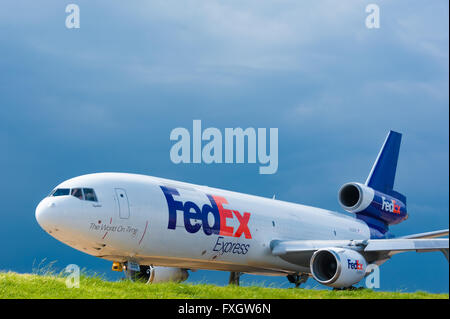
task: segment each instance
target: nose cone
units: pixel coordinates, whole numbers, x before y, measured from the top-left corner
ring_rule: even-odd
[[[48,200],[48,198],[46,198],[40,202],[36,208],[35,212],[35,216],[38,223],[43,229],[47,231],[52,225],[54,223],[52,215],[54,215],[52,211],[54,210],[55,203],[51,201]]]

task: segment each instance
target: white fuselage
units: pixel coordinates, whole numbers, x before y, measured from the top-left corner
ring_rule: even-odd
[[[208,269],[272,275],[282,275],[301,272],[310,272],[309,268],[290,263],[272,254],[270,244],[273,240],[312,240],[369,239],[370,235],[368,227],[365,223],[352,217],[322,209],[202,186],[142,175],[118,173],[101,173],[81,176],[63,182],[55,189],[66,189],[89,188],[95,191],[97,201],[82,200],[72,195],[50,196],[43,199],[36,209],[36,218],[43,229],[57,239],[74,248],[91,255],[114,261],[134,261],[144,265],[168,266],[193,269]],[[163,189],[179,193],[166,194]],[[171,211],[169,200],[174,204]]]

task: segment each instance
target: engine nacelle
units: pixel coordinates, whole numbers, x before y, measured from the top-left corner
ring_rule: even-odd
[[[313,255],[310,261],[310,270],[315,280],[324,285],[337,288],[344,288],[349,287],[359,282],[365,275],[367,263],[363,256],[356,251],[350,249],[330,247],[317,250]]]
[[[184,281],[188,278],[189,274],[186,269],[170,267],[160,267],[157,266],[149,268],[150,274],[149,278],[148,283],[153,283],[170,282],[168,281],[176,282],[180,282]]]
[[[347,183],[342,186],[338,196],[340,205],[348,212],[358,214],[361,216],[368,216],[376,219],[387,225],[397,224],[407,218],[406,204],[401,200],[398,198],[406,198],[402,195],[392,191],[396,197],[380,192],[360,183]],[[365,217],[360,218],[365,220]]]
[[[360,212],[364,210],[371,204],[373,200],[375,195],[375,191],[371,188],[359,183],[345,183],[339,191],[339,202],[342,207],[347,211],[352,213],[356,213]]]

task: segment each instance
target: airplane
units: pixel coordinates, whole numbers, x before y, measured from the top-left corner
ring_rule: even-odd
[[[396,254],[411,251],[422,252],[441,251],[448,260],[449,238],[437,238],[449,235],[448,229],[410,235],[396,238],[388,228],[407,219],[406,197],[393,189],[402,134],[390,130],[365,183],[352,182],[344,184],[338,192],[339,204],[351,215],[283,201],[150,176],[122,173],[95,173],[68,179],[57,186],[37,206],[35,216],[40,226],[54,238],[82,252],[111,261],[113,270],[124,272],[126,279],[151,283],[187,280],[190,271],[204,269],[230,272],[229,284],[238,285],[242,273],[273,276],[284,276],[297,287],[312,276],[320,284],[337,289],[350,289],[368,275],[369,264],[381,265]]]

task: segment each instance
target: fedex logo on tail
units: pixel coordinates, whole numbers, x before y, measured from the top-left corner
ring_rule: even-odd
[[[386,200],[386,199],[383,195],[382,198],[382,207],[381,209],[385,211],[397,214],[401,214],[400,205],[396,204],[396,201],[394,200],[390,200],[392,201]]]
[[[348,263],[348,269],[363,270],[363,265],[359,260],[355,260],[353,263],[351,259],[347,259]]]
[[[192,233],[197,233],[201,228],[206,235],[218,234],[216,235],[235,237],[240,238],[243,234],[246,239],[252,239],[251,233],[248,227],[248,223],[251,215],[248,211],[242,214],[237,210],[226,208],[223,205],[228,205],[228,201],[223,197],[206,194],[210,204],[204,204],[201,208],[192,201],[183,202],[174,198],[181,195],[175,188],[160,186],[167,201],[169,212],[169,216],[168,229],[175,229],[177,222],[177,211],[183,212],[184,225],[187,232]],[[237,219],[239,225],[236,229],[226,224],[231,219]],[[211,226],[208,221],[209,215],[213,216],[214,223]]]

